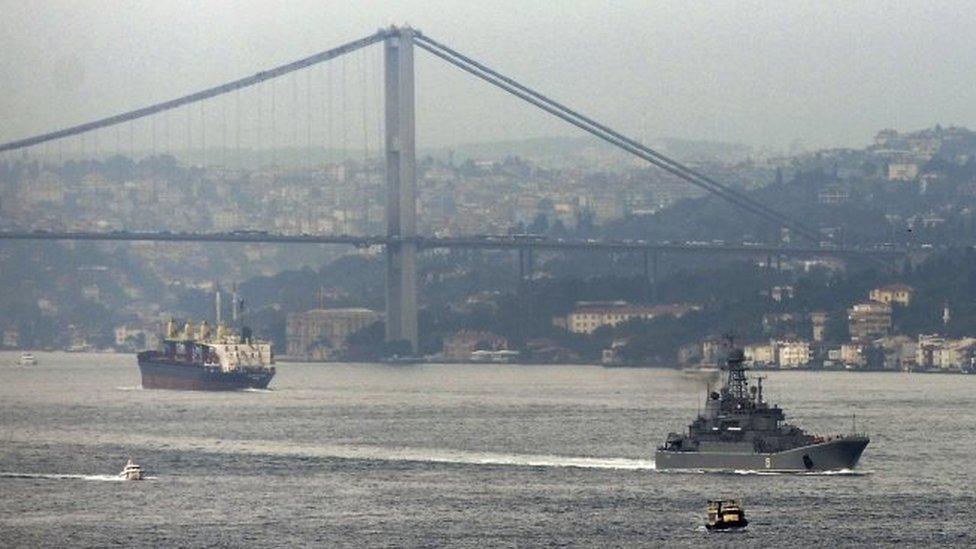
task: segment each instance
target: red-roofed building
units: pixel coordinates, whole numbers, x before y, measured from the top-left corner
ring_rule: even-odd
[[[895,304],[907,307],[910,303],[915,291],[912,287],[901,283],[897,283],[884,286],[871,290],[869,296],[872,301],[877,301],[891,305]]]

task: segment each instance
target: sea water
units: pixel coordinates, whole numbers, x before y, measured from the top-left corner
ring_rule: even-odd
[[[670,473],[654,469],[653,452],[671,430],[683,430],[695,415],[703,386],[668,369],[605,369],[596,366],[280,364],[270,390],[223,393],[141,390],[134,355],[38,353],[38,366],[15,366],[16,354],[0,353],[0,546],[245,546],[662,546],[705,546],[717,540],[702,529],[706,499],[735,497],[744,503],[751,523],[746,533],[720,540],[746,546],[795,547],[896,544],[965,546],[976,543],[969,518],[976,499],[976,376],[831,372],[771,372],[763,387],[769,400],[783,406],[789,419],[816,433],[849,432],[855,414],[858,428],[872,438],[857,469],[830,475]],[[144,467],[152,479],[146,482],[116,482],[116,476],[129,457]]]

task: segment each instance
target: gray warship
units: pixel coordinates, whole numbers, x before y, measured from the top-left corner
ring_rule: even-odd
[[[854,468],[869,441],[867,435],[854,433],[844,435],[822,436],[808,434],[798,427],[786,423],[784,413],[780,407],[766,403],[763,398],[762,378],[758,378],[756,385],[751,385],[747,377],[743,351],[735,348],[730,351],[724,369],[727,377],[719,392],[709,392],[704,411],[689,425],[688,434],[669,433],[665,443],[656,450],[655,461],[657,470],[749,471],[800,472],[848,470]]]

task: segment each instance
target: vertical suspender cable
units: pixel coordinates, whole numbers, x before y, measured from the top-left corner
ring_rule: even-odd
[[[347,151],[347,143],[346,139],[347,125],[347,121],[346,117],[347,113],[346,66],[346,56],[340,59],[340,69],[341,71],[339,80],[340,90],[340,119],[341,123],[340,130],[340,137],[341,153],[343,161],[345,160]]]
[[[790,228],[802,236],[815,241],[819,239],[818,234],[744,195],[713,180],[594,121],[528,88],[457,52],[422,35],[417,35],[417,45],[438,57],[580,128],[640,157],[672,174],[722,197],[727,200],[766,219]]]
[[[271,150],[272,173],[275,180],[277,177],[277,149],[278,139],[276,121],[276,93],[275,78],[268,81],[270,89],[270,102],[271,144],[270,142]]]
[[[239,89],[235,91],[235,112],[236,152],[236,165],[239,170],[243,170],[241,144],[241,135],[242,119],[240,105],[241,107],[241,93]]]
[[[200,110],[200,122],[201,160],[201,167],[206,168],[207,161],[206,138],[206,125],[205,107],[206,101],[199,101]]]
[[[222,136],[221,151],[221,164],[222,174],[226,174],[228,166],[227,165],[227,118],[228,100],[224,98],[220,101],[221,107],[221,132]]]
[[[292,155],[300,150],[299,137],[298,114],[299,95],[298,90],[298,73],[292,73],[291,77],[292,87],[291,117],[292,125],[292,134],[291,145],[293,150],[289,153]]]
[[[369,220],[369,199],[370,179],[369,152],[368,121],[368,98],[369,98],[367,77],[368,65],[367,51],[363,48],[361,58],[362,95],[360,103],[362,107],[363,152],[363,163],[362,168],[363,180],[360,189],[363,210],[362,215],[363,223],[362,228],[364,232],[368,230]]]
[[[256,142],[256,152],[255,157],[260,158],[264,153],[263,149],[262,132],[263,118],[262,114],[263,108],[263,104],[261,91],[264,86],[263,84],[255,88],[256,114],[255,130],[256,134],[255,138]],[[262,165],[259,160],[259,167]]]
[[[192,108],[188,105],[186,108],[186,156],[184,162],[188,165],[192,165],[191,157],[192,143]]]
[[[306,169],[311,169],[311,162],[312,126],[312,78],[313,74],[312,69],[306,69],[306,79],[305,116],[306,126],[305,159],[305,165]]]

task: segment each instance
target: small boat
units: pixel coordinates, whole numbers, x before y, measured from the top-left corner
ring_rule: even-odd
[[[680,371],[681,375],[688,378],[699,380],[708,380],[717,379],[721,371],[718,367],[708,366],[700,365],[702,366],[693,366],[682,368]]]
[[[745,528],[748,524],[744,510],[735,500],[708,500],[706,529],[710,531],[721,530],[729,530]]]
[[[143,480],[144,472],[140,465],[136,464],[130,458],[123,470],[118,476],[126,480]]]
[[[20,355],[18,363],[22,366],[28,366],[37,365],[37,360],[32,353],[25,352]]]
[[[380,363],[391,364],[417,364],[424,363],[425,359],[419,356],[405,355],[402,356],[395,354],[394,355],[380,359]]]

